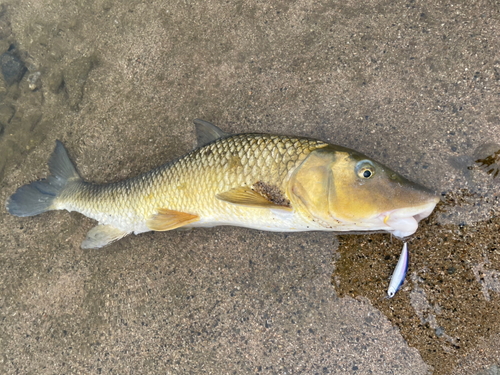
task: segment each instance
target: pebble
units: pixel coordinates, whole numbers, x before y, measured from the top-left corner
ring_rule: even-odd
[[[4,52],[0,57],[0,68],[2,72],[5,82],[10,86],[15,83],[17,83],[21,80],[27,69],[23,62],[20,59],[8,52]]]
[[[70,109],[77,110],[83,97],[83,89],[89,73],[95,63],[95,56],[90,56],[88,57],[82,57],[71,62],[63,71],[63,75],[64,83],[68,92]]]
[[[27,79],[29,89],[33,91],[40,87],[40,80],[41,72],[37,71],[29,75]]]
[[[478,375],[500,375],[500,367],[494,364],[489,368],[482,371],[477,374]]]
[[[61,88],[63,84],[63,75],[61,71],[55,70],[57,71],[52,72],[46,79],[46,84],[48,88],[52,93],[57,94]]]
[[[15,110],[12,106],[5,104],[1,105],[0,106],[0,124],[5,126],[5,125],[9,123],[13,116],[14,116]]]

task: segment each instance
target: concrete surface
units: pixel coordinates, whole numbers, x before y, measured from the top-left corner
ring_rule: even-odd
[[[499,178],[489,171],[500,166],[494,150],[500,143],[500,2],[335,1],[127,1],[7,0],[0,8],[0,54],[10,49],[29,69],[19,84],[0,83],[0,199],[3,203],[18,186],[47,175],[46,163],[57,138],[64,142],[83,177],[94,182],[109,182],[131,177],[191,150],[194,143],[193,118],[203,118],[230,132],[258,131],[311,136],[356,149],[445,195],[440,209],[412,239],[418,248],[414,258],[415,275],[390,304],[377,302],[401,244],[384,235],[342,237],[339,244],[332,234],[272,234],[232,227],[132,236],[101,250],[84,251],[78,246],[95,223],[75,213],[53,212],[31,218],[15,218],[1,211],[0,223],[0,374],[129,373],[241,373],[456,374],[494,371],[500,363],[497,348],[498,324],[487,331],[470,329],[460,315],[478,310],[483,322],[500,309],[498,244]],[[454,244],[473,255],[456,258],[465,275],[456,284],[441,275],[456,264],[433,270],[428,259],[444,259],[437,250],[452,249]],[[456,316],[447,304],[463,300],[472,302]],[[468,342],[458,346],[446,337]],[[447,321],[457,329],[451,333]]]

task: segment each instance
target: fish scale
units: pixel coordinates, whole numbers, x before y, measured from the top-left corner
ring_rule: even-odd
[[[418,226],[418,222],[430,214],[439,200],[434,193],[422,186],[408,180],[379,163],[353,150],[312,139],[279,135],[253,134],[229,135],[211,124],[201,120],[195,120],[199,148],[175,160],[136,177],[115,183],[98,185],[86,182],[79,176],[62,144],[58,140],[48,163],[51,174],[46,180],[36,181],[21,187],[7,200],[6,207],[11,214],[18,216],[34,216],[50,210],[61,209],[79,212],[98,221],[99,225],[91,229],[82,243],[82,248],[98,248],[117,240],[132,232],[163,231],[181,228],[232,225],[271,231],[387,231],[400,238],[413,234]]]
[[[115,183],[98,185],[81,182],[72,189],[65,191],[55,202],[56,208],[79,212],[104,224],[109,224],[123,230],[140,232],[146,220],[157,212],[158,208],[163,208],[196,214],[202,217],[216,217],[221,220],[230,220],[233,215],[243,216],[242,211],[216,201],[215,194],[243,185],[249,186],[261,180],[285,191],[284,181],[288,171],[295,167],[312,151],[327,145],[323,142],[306,138],[300,139],[273,135],[255,134],[241,134],[218,140],[211,144],[193,151],[175,161],[136,177]]]

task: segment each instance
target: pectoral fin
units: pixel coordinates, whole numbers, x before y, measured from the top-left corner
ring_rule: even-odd
[[[236,188],[216,195],[217,199],[230,203],[243,206],[291,210],[290,202],[278,188],[269,185],[261,182],[259,182],[250,187],[245,186]]]
[[[87,235],[86,239],[82,243],[80,248],[85,249],[100,248],[113,242],[120,239],[130,233],[129,232],[125,232],[110,225],[98,225],[90,230]]]
[[[199,216],[177,211],[165,209],[159,209],[157,214],[153,215],[150,219],[147,220],[146,224],[149,229],[156,231],[166,231],[178,228],[189,224],[197,221],[200,219]]]

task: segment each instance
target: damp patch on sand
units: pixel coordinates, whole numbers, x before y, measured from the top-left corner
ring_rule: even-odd
[[[496,205],[490,206],[489,216],[486,220],[459,225],[440,223],[442,213],[450,212],[453,206],[468,205],[471,199],[480,200],[475,194],[462,189],[457,193],[446,194],[432,215],[421,223],[419,230],[408,241],[409,267],[405,282],[392,300],[385,298],[390,277],[396,265],[404,242],[384,234],[375,234],[368,236],[339,236],[339,253],[334,261],[335,270],[332,276],[332,282],[339,296],[366,297],[377,308],[384,313],[399,330],[409,345],[418,349],[425,362],[434,368],[433,374],[449,374],[463,358],[475,350],[481,340],[500,334],[500,245],[500,213],[495,211]]]

